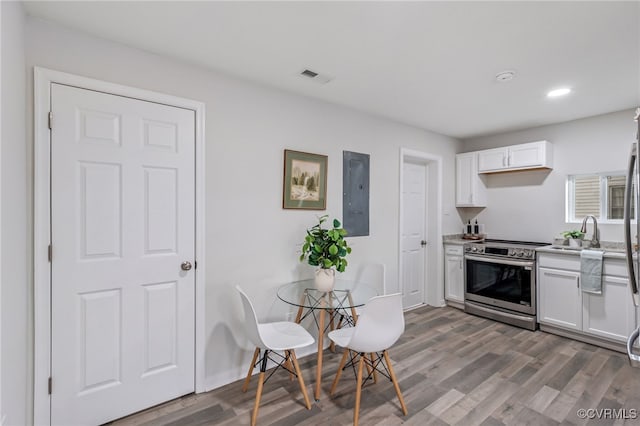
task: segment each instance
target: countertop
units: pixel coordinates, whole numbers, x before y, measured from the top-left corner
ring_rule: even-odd
[[[466,239],[462,238],[462,234],[454,234],[452,235],[444,235],[443,238],[443,244],[462,245],[466,244],[467,243],[482,242],[484,240],[482,239]]]
[[[553,244],[537,248],[536,251],[542,253],[548,253],[573,256],[579,256],[581,251],[587,248],[573,248],[561,244],[562,240],[558,239],[555,244]],[[615,242],[601,241],[601,247],[593,250],[600,250],[604,251],[604,257],[614,259],[625,259],[626,255],[624,249],[623,243]],[[467,243],[482,242],[483,240],[462,239],[462,234],[443,235],[443,244],[459,245],[463,245]]]
[[[579,256],[583,248],[571,248],[567,246],[553,245],[550,245],[537,248],[536,251],[540,253],[550,253],[562,255]],[[605,246],[605,247],[590,249],[593,250],[599,250],[604,252],[604,258],[621,259],[627,258],[625,252],[618,247],[613,248],[609,248]]]

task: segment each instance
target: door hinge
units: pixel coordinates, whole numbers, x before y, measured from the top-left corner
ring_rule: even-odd
[[[48,125],[49,129],[52,129],[53,115],[52,111],[51,110],[48,114]]]
[[[52,245],[49,245],[48,248],[48,261],[51,262],[52,262]]]
[[[50,376],[48,379],[48,394],[51,395],[52,393],[52,379]]]
[[[194,261],[194,269],[197,269],[197,261]]]

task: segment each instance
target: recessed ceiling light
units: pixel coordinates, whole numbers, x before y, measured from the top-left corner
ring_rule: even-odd
[[[499,73],[495,76],[496,81],[501,82],[506,82],[511,80],[516,77],[514,76],[516,75],[515,71],[510,70],[506,70]]]
[[[547,97],[553,98],[563,96],[568,94],[572,91],[571,90],[570,88],[561,88],[553,90],[552,90],[547,93]]]

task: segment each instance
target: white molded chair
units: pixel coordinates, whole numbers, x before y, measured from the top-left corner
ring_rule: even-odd
[[[345,348],[337,373],[331,388],[330,394],[333,395],[340,379],[343,369],[347,367],[347,359],[350,358],[349,366],[357,366],[357,376],[356,395],[354,411],[354,426],[358,424],[361,393],[361,389],[363,385],[363,368],[366,364],[368,374],[364,381],[371,379],[375,382],[377,381],[376,371],[387,377],[392,381],[404,415],[407,415],[407,410],[387,351],[398,339],[404,333],[404,318],[402,306],[402,297],[400,293],[388,295],[377,296],[369,300],[362,310],[355,327],[338,329],[330,332],[328,336],[336,344]]]
[[[363,264],[358,271],[356,278],[356,283],[360,284],[360,283],[368,285],[374,288],[379,295],[386,295],[386,268],[384,263],[369,263]],[[354,325],[355,322],[351,315],[347,312],[340,316],[337,328],[341,328],[345,325]],[[355,310],[357,316],[361,314],[362,307],[356,307]]]
[[[266,323],[258,323],[254,308],[249,298],[240,287],[235,287],[240,294],[243,304],[245,320],[245,327],[249,338],[256,347],[248,373],[242,388],[243,393],[247,391],[254,368],[259,365],[260,370],[258,381],[258,385],[254,407],[251,418],[251,426],[255,425],[257,417],[268,359],[277,363],[276,368],[282,367],[289,371],[290,375],[296,375],[307,409],[311,410],[311,405],[295,353],[295,349],[307,346],[315,343],[315,339],[301,326],[293,322],[285,321]],[[279,359],[273,359],[270,355],[277,355]],[[285,352],[283,357],[280,353],[273,351]]]
[[[368,263],[363,265],[358,272],[356,281],[360,283],[365,283],[374,287],[380,296],[386,294],[385,264],[379,263]]]

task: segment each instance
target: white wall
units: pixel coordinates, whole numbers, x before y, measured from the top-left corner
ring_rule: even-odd
[[[206,329],[207,339],[206,372],[209,385],[216,386],[241,377],[245,372],[251,354],[238,348],[244,344],[240,302],[232,287],[239,283],[255,298],[266,302],[259,303],[260,314],[283,319],[288,308],[275,301],[275,290],[278,285],[310,272],[296,261],[305,229],[313,225],[316,215],[326,213],[339,218],[341,214],[342,149],[371,154],[371,199],[370,236],[350,239],[354,251],[349,260],[353,269],[365,259],[378,260],[387,264],[389,290],[397,289],[398,253],[399,151],[403,147],[443,156],[444,162],[443,233],[457,232],[460,226],[454,207],[454,157],[460,146],[457,140],[337,106],[246,82],[121,45],[94,38],[39,20],[27,19],[27,65],[30,73],[34,65],[202,101],[206,103]],[[329,155],[327,212],[283,210],[282,205],[283,149],[292,149]],[[30,309],[31,300],[22,296],[16,300],[23,314]],[[23,323],[18,332],[31,337],[33,330]],[[30,172],[19,177],[21,185],[32,180]],[[33,153],[33,143],[30,137],[29,154]],[[31,359],[29,352],[22,351],[23,357]],[[13,238],[24,238],[26,231],[21,229],[21,235]],[[19,283],[26,287],[31,285],[23,279]],[[30,93],[34,86],[28,81]],[[32,198],[32,186],[27,191]],[[21,372],[23,381],[27,373]]]
[[[30,275],[31,255],[28,248],[31,234],[27,221],[30,216],[30,204],[27,187],[29,180],[26,134],[26,74],[24,48],[24,32],[25,22],[22,4],[18,2],[0,2],[2,10],[1,25],[1,65],[2,69],[1,92],[2,129],[1,136],[1,191],[2,195],[1,214],[1,321],[1,367],[0,374],[2,379],[1,404],[5,425],[20,425],[30,423],[31,375],[30,363],[32,347],[31,342],[31,296]]]
[[[554,167],[551,172],[534,171],[491,175],[486,178],[488,190],[487,208],[478,213],[478,222],[485,223],[489,237],[549,242],[564,230],[579,229],[580,224],[565,222],[565,182],[567,175],[597,172],[625,171],[632,142],[635,138],[637,127],[633,120],[634,109],[617,112],[559,124],[533,128],[521,131],[465,140],[462,149],[466,152],[541,140],[547,140],[553,144]],[[622,225],[599,225],[601,241],[623,241]],[[591,223],[588,228],[590,237]]]

